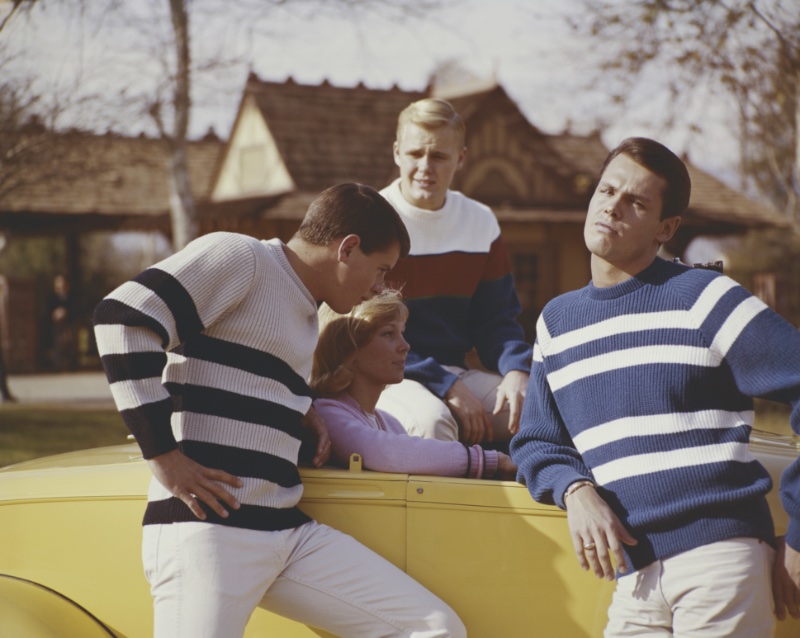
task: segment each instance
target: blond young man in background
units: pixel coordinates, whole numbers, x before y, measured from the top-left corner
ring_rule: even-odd
[[[450,188],[456,172],[463,166],[466,155],[464,121],[446,100],[431,98],[412,103],[400,114],[393,154],[401,176],[380,192],[397,209],[410,234],[412,246],[409,257],[401,259],[386,279],[401,288],[411,313],[405,334],[410,346],[404,382],[386,389],[377,406],[396,417],[410,434],[473,444],[488,441],[507,442],[517,430],[530,368],[531,346],[525,342],[523,329],[516,319],[521,309],[515,292],[510,265],[497,219],[488,207]],[[487,371],[467,369],[466,356],[474,348]]]

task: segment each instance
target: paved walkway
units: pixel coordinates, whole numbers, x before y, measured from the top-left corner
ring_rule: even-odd
[[[74,403],[89,404],[105,407],[113,407],[113,400],[104,373],[98,372],[56,373],[22,375],[10,375],[8,379],[9,389],[18,403],[37,404],[70,404]]]

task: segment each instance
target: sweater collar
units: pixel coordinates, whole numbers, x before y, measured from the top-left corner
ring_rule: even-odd
[[[400,187],[400,177],[390,185],[390,192],[397,208],[401,209],[399,212],[411,218],[425,220],[433,220],[445,217],[449,217],[448,212],[450,202],[451,204],[453,191],[448,189],[444,204],[441,208],[434,210],[430,210],[417,207],[409,203],[402,194]]]
[[[624,282],[613,286],[598,288],[590,281],[586,289],[590,298],[601,301],[617,299],[634,292],[647,285],[658,284],[667,280],[675,272],[675,265],[660,258],[656,257],[649,267]]]

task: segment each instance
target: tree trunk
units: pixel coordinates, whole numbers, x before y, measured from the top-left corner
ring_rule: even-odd
[[[188,16],[185,0],[169,0],[176,47],[176,72],[174,102],[174,132],[170,138],[171,154],[171,183],[170,206],[173,246],[177,251],[199,235],[199,226],[190,184],[187,153],[187,136],[191,103],[190,98],[190,42]]]

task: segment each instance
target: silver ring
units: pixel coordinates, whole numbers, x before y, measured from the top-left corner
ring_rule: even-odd
[[[594,550],[596,546],[595,543],[585,543],[583,547],[585,551],[590,551]]]

